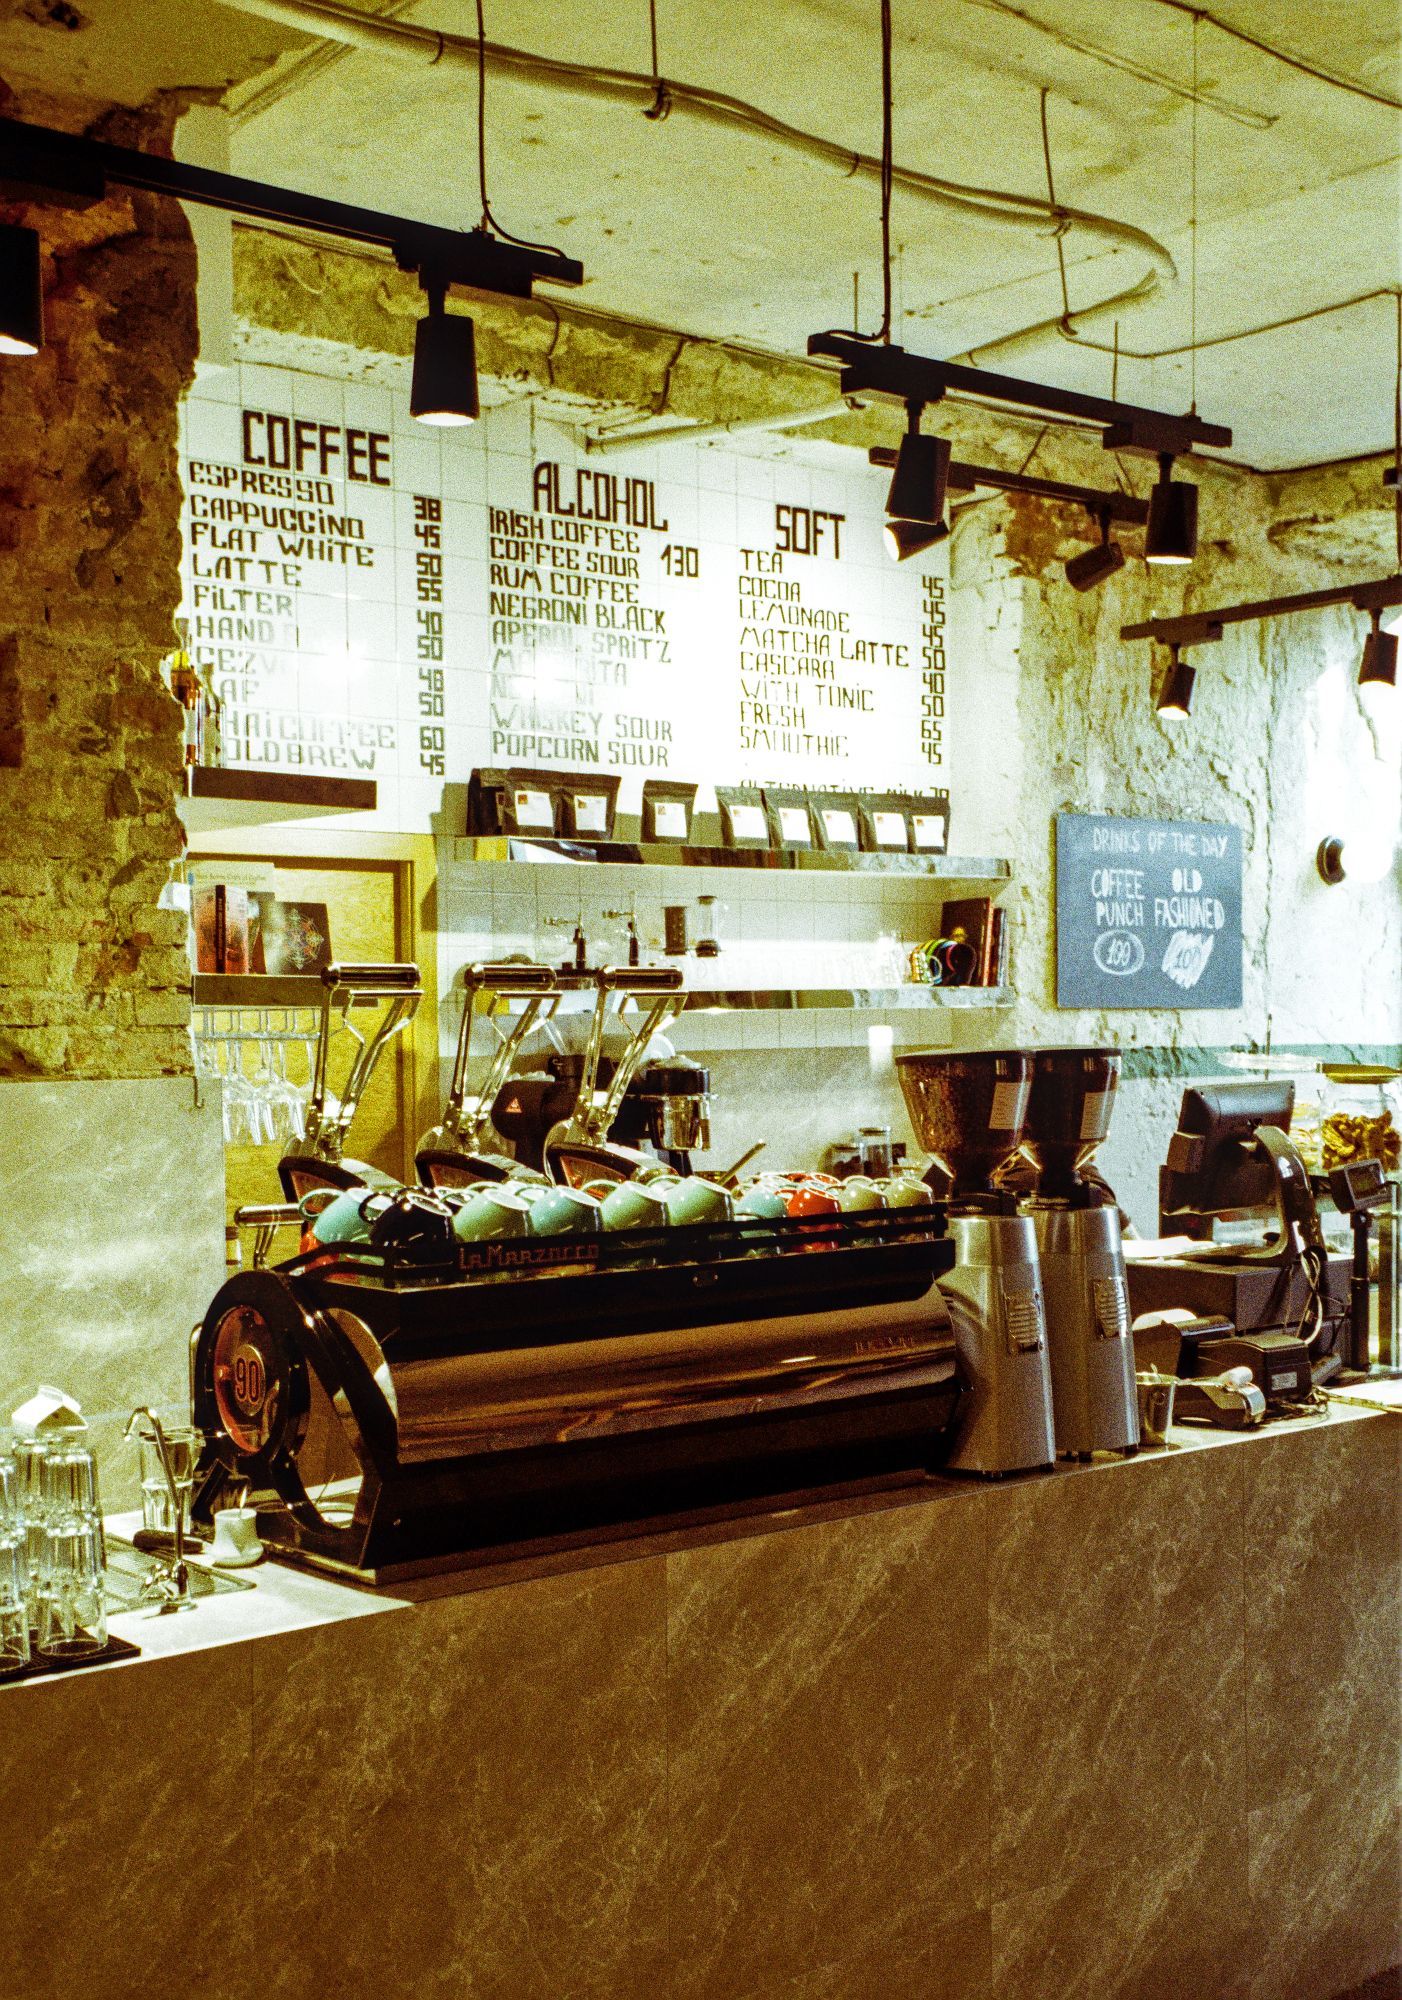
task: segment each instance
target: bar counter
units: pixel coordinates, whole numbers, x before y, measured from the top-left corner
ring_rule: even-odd
[[[4,1842],[4,1991],[39,1996],[435,2000],[1078,2000],[1327,2000],[1402,1958],[1398,1770],[1402,1743],[1401,1422],[1340,1407],[1247,1437],[1175,1429],[1169,1449],[998,1483],[951,1482],[615,1546],[534,1573],[508,1567],[437,1581],[431,1593],[376,1596],[264,1563],[255,1588],[176,1616],[114,1618],[142,1660],[0,1690],[0,1758],[9,1812]]]

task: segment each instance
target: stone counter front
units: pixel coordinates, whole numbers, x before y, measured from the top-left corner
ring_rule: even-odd
[[[1402,1720],[1398,1421],[1337,1411],[1324,1422],[997,1485],[937,1485],[919,1498],[608,1561],[560,1575],[495,1583],[359,1617],[0,1692],[0,1762],[6,1805],[1,1896],[7,1993],[98,2000],[370,2000],[1250,2000],[1326,2000],[1402,1957],[1398,1775]]]

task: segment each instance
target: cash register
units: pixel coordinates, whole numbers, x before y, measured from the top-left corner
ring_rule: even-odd
[[[1350,1260],[1327,1249],[1307,1169],[1289,1135],[1294,1105],[1293,1083],[1274,1080],[1207,1084],[1187,1088],[1159,1182],[1159,1236],[1189,1238],[1193,1246],[1178,1256],[1135,1258],[1127,1268],[1138,1355],[1181,1377],[1215,1377],[1244,1366],[1269,1405],[1303,1401],[1340,1368],[1349,1320]]]

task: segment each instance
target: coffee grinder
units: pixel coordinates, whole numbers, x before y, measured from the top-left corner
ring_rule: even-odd
[[[902,1053],[895,1060],[915,1136],[935,1162],[926,1178],[945,1210],[956,1253],[954,1268],[939,1281],[950,1315],[965,1393],[948,1467],[988,1476],[1049,1467],[1055,1458],[1051,1385],[1034,1220],[1019,1212],[1017,1196],[998,1187],[996,1177],[1020,1145],[1031,1087],[1032,1059],[1022,1052]]]
[[[1029,1203],[1040,1259],[1049,1345],[1057,1453],[1084,1460],[1097,1450],[1133,1453],[1141,1443],[1131,1324],[1119,1215],[1112,1191],[1085,1171],[1109,1129],[1122,1058],[1115,1050],[1065,1048],[1033,1051],[1033,1074],[1023,1145],[1040,1171],[1037,1191]]]

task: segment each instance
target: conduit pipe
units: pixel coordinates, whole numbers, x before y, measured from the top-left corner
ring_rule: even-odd
[[[483,51],[489,69],[574,96],[614,102],[656,116],[683,115],[729,130],[753,132],[799,156],[839,170],[845,178],[880,179],[880,160],[793,126],[744,101],[704,88],[618,69],[574,63],[488,42]],[[906,195],[953,213],[995,225],[1058,235],[1077,229],[1110,251],[1131,251],[1148,261],[1149,269],[1133,285],[1077,309],[1073,318],[1082,321],[1122,312],[1178,276],[1170,250],[1146,232],[1119,220],[1035,197],[967,186],[896,166],[893,181]],[[426,67],[477,67],[477,40],[408,22],[370,16],[340,0],[218,0],[218,4],[338,43]],[[1061,324],[1053,320],[981,344],[978,351],[985,356],[1027,343]]]
[[[803,409],[700,424],[679,424],[658,428],[615,428],[585,437],[586,450],[591,454],[612,452],[640,446],[676,442],[695,443],[717,438],[769,431],[782,431],[830,421],[866,408],[857,398],[845,397],[839,400]]]

